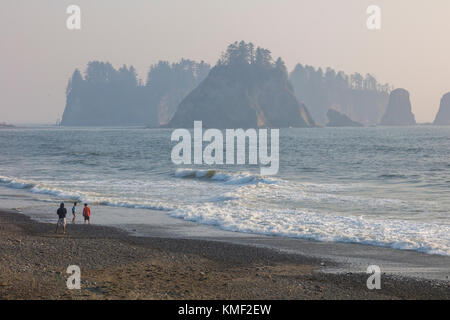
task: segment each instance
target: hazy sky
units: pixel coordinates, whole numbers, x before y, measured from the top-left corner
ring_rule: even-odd
[[[282,56],[290,71],[298,63],[334,68],[348,73],[355,72],[376,74],[377,80],[410,90],[414,114],[420,123],[434,120],[442,95],[450,90],[450,0],[444,0],[242,0],[61,0],[0,0],[0,121],[15,123],[52,123],[63,113],[65,102],[65,90],[68,79],[76,67],[83,69],[89,60],[107,60],[117,67],[123,64],[134,65],[138,70],[140,77],[144,79],[150,65],[161,59],[175,61],[183,57],[215,64],[221,52],[233,41],[244,40],[271,50],[274,57]],[[72,4],[80,5],[82,12],[82,30],[72,32],[66,28],[66,8]],[[366,8],[372,4],[380,6],[382,11],[382,27],[380,31],[369,31],[366,26]]]

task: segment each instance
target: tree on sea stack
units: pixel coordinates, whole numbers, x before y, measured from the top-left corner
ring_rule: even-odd
[[[217,128],[298,127],[310,127],[316,125],[305,106],[296,99],[293,89],[288,80],[288,74],[283,60],[279,57],[274,63],[269,50],[259,47],[255,49],[253,44],[242,41],[230,44],[205,80],[182,101],[168,126],[173,128],[186,127],[192,127],[195,121],[202,121],[204,127]]]

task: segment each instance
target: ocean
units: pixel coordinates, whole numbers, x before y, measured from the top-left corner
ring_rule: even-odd
[[[100,223],[121,225],[126,221],[137,221],[141,225],[151,224],[151,215],[157,211],[172,219],[182,219],[228,231],[324,241],[360,243],[449,256],[450,250],[450,127],[403,127],[280,129],[280,158],[279,173],[274,176],[261,176],[259,165],[179,166],[173,164],[170,157],[172,148],[176,143],[170,140],[172,129],[31,127],[0,130],[0,207],[6,208],[13,207],[25,212],[33,212],[33,217],[45,221],[53,221],[59,202],[63,201],[71,208],[71,201],[88,202],[93,210],[117,212],[117,208],[123,208],[123,215],[103,214]]]

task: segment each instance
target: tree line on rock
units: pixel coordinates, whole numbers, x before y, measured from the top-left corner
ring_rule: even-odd
[[[242,41],[230,44],[212,69],[208,63],[183,59],[175,63],[160,61],[150,67],[145,83],[138,79],[135,68],[123,66],[116,70],[109,62],[91,61],[83,74],[76,68],[68,84],[66,94],[66,105],[61,124],[68,126],[146,126],[150,127],[192,125],[193,121],[205,119],[205,126],[224,127],[255,127],[270,126],[277,127],[326,125],[330,114],[333,119],[331,125],[357,125],[353,121],[366,125],[415,125],[408,91],[401,89],[394,90],[389,84],[380,84],[372,74],[362,75],[358,73],[348,75],[341,71],[337,72],[333,68],[321,69],[299,63],[289,75],[282,59],[273,59],[269,50]],[[441,105],[434,124],[450,124],[450,93],[442,98]]]
[[[180,62],[170,64],[164,60],[150,67],[145,85],[138,78],[134,67],[123,66],[117,70],[108,62],[93,61],[88,63],[84,76],[77,68],[68,83],[66,93],[66,105],[61,124],[69,126],[149,126],[156,127],[167,122],[172,116],[181,100],[204,79],[209,72],[210,68],[209,64],[203,62],[198,63],[190,60],[182,59]]]
[[[358,73],[348,75],[341,71],[337,72],[331,68],[327,68],[325,72],[320,68],[316,69],[311,66],[298,64],[290,74],[290,80],[298,98],[306,104],[316,122],[322,125],[326,124],[327,120],[327,113],[329,109],[333,109],[345,114],[354,120],[367,125],[374,125],[378,123],[386,108],[391,87],[389,84],[380,84],[373,75],[368,74],[364,77]]]
[[[305,127],[314,126],[314,122],[305,106],[298,102],[292,87],[288,80],[288,75],[286,67],[282,59],[273,60],[269,50],[257,47],[252,44],[243,41],[230,44],[216,65],[211,71],[206,79],[181,102],[176,113],[167,126],[172,127],[192,127],[195,120],[202,120],[205,127],[216,128],[294,127]]]

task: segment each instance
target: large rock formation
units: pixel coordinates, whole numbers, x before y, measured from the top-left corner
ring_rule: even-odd
[[[363,126],[360,122],[355,122],[345,115],[335,110],[331,109],[329,109],[327,113],[327,118],[328,116],[329,121],[327,125],[329,127],[361,127]]]
[[[325,71],[320,68],[317,69],[311,66],[298,64],[290,74],[290,80],[298,99],[306,104],[312,116],[317,123],[323,125],[327,124],[327,113],[330,108],[336,110],[365,125],[377,125],[385,111],[388,101],[391,88],[390,84],[383,84],[378,82],[375,77],[369,74],[363,76],[358,73],[348,75],[341,71],[338,72],[329,67]]]
[[[404,89],[396,89],[391,92],[387,109],[382,118],[380,124],[387,126],[403,126],[414,125],[416,124],[415,117],[411,110],[411,105],[408,91]]]
[[[67,98],[64,112],[61,123],[64,126],[146,126],[157,127],[161,124],[166,124],[175,112],[176,108],[183,98],[205,78],[211,67],[207,64],[183,59],[179,62],[171,64],[162,61],[152,66],[148,74],[147,82],[144,86],[137,77],[135,68],[124,66],[117,70],[109,63],[94,61],[89,63],[84,76],[76,69],[69,82],[66,93]]]
[[[273,62],[269,51],[261,48],[254,49],[251,43],[240,42],[230,45],[217,64],[211,71],[207,78],[181,102],[176,113],[169,123],[168,127],[192,127],[195,120],[202,120],[204,127],[217,128],[298,127],[307,127],[314,126],[314,122],[305,106],[297,100],[288,79],[286,67],[281,59]]]
[[[440,107],[435,119],[434,122],[435,125],[450,125],[450,92],[445,94],[442,98],[440,103]]]

